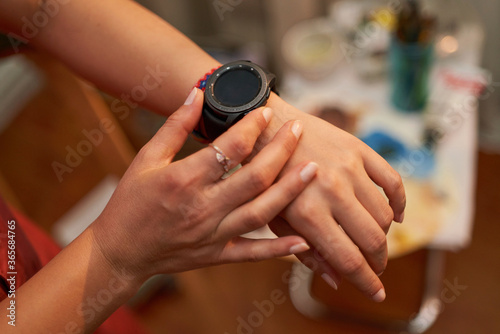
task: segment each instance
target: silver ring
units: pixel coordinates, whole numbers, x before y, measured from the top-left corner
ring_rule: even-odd
[[[221,164],[224,169],[224,170],[226,173],[230,171],[229,165],[231,160],[226,156],[222,150],[215,145],[211,143],[208,145],[211,146],[216,152],[216,157],[217,161]]]

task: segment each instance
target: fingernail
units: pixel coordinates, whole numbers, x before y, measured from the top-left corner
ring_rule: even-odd
[[[372,300],[376,302],[381,302],[385,300],[386,296],[385,290],[382,288],[376,293],[372,296]]]
[[[335,290],[338,290],[338,287],[334,280],[326,273],[323,273],[321,276],[324,281]]]
[[[268,124],[271,118],[273,113],[271,108],[265,108],[263,111],[263,116],[265,119]]]
[[[383,276],[381,275],[385,272],[383,271],[378,274],[377,275],[378,277]]]
[[[196,96],[197,92],[197,88],[193,88],[189,95],[188,96],[184,104],[185,105],[191,105],[193,102]]]
[[[404,221],[405,212],[403,210],[403,213],[399,215],[400,216],[396,219],[395,220],[396,222],[401,223]]]
[[[300,176],[301,180],[305,183],[308,183],[315,175],[318,169],[318,164],[314,162],[309,162],[300,172]]]
[[[310,249],[310,246],[305,243],[300,243],[295,245],[290,248],[290,254],[296,254],[301,253]]]
[[[298,120],[297,120],[293,122],[292,129],[291,129],[294,135],[298,138],[299,138],[302,132],[302,122]]]

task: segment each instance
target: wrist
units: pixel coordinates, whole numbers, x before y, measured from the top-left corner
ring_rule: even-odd
[[[119,241],[116,235],[111,236],[101,228],[101,223],[98,218],[86,231],[91,239],[92,251],[95,253],[96,265],[99,265],[102,272],[107,273],[110,279],[115,278],[124,283],[123,293],[131,298],[148,277],[143,270],[133,270],[138,266],[131,261],[132,255],[127,251],[123,249],[124,243]]]
[[[259,138],[256,144],[254,149],[258,152],[272,140],[274,136],[285,123],[290,120],[304,120],[306,114],[299,110],[293,107],[287,103],[275,93],[271,93],[266,105],[273,110],[273,117],[267,127],[263,132]]]

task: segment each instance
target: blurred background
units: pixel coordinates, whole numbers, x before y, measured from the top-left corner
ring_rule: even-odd
[[[193,0],[177,1],[140,0],[138,2],[155,12],[221,60],[239,58],[243,55],[264,64],[277,74],[282,74],[290,64],[286,62],[282,49],[283,38],[291,27],[302,21],[320,17],[329,17],[337,27],[356,29],[360,19],[355,8],[347,8],[345,12],[335,12],[336,2],[343,2],[332,0],[313,0],[309,1],[293,0],[287,1],[277,0],[243,1],[197,1]],[[442,0],[434,2],[440,14],[446,16],[447,24],[443,29],[458,30],[463,23],[474,22],[483,32],[484,40],[480,48],[479,65],[487,69],[495,79],[500,75],[500,65],[498,61],[500,50],[500,40],[494,37],[499,28],[498,15],[500,8],[500,2],[496,0],[468,0],[450,1]],[[500,92],[495,88],[487,99],[481,100],[480,117],[481,130],[480,135],[482,148],[498,152],[500,131]],[[404,1],[392,1],[367,0],[349,2],[375,8],[396,8]],[[459,45],[460,51],[466,49],[468,45]]]
[[[164,18],[221,62],[242,59],[253,60],[277,74],[280,94],[286,101],[358,136],[391,163],[403,175],[409,204],[404,225],[393,226],[388,235],[390,262],[382,278],[388,296],[385,303],[374,305],[345,281],[336,293],[320,279],[295,261],[278,259],[260,263],[222,266],[151,279],[129,303],[141,321],[154,333],[448,333],[500,333],[500,288],[500,249],[498,245],[500,206],[500,39],[496,36],[500,28],[500,0],[256,0],[139,0],[141,4]],[[71,241],[100,213],[133,157],[164,122],[164,118],[137,107],[124,115],[110,111],[114,98],[83,82],[63,66],[41,54],[0,56],[0,193],[47,231],[63,246]],[[104,135],[98,145],[87,146],[89,129],[99,129],[105,119],[116,129]],[[203,146],[190,139],[179,156],[185,156]],[[259,231],[255,236],[268,235],[269,231]],[[11,46],[0,43],[4,52]]]

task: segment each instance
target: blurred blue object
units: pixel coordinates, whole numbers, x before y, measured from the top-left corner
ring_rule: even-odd
[[[433,150],[426,145],[415,148],[408,148],[398,139],[382,131],[374,131],[365,136],[366,137],[359,138],[380,155],[394,168],[404,175],[419,179],[424,179],[431,176],[435,169],[435,156]]]

